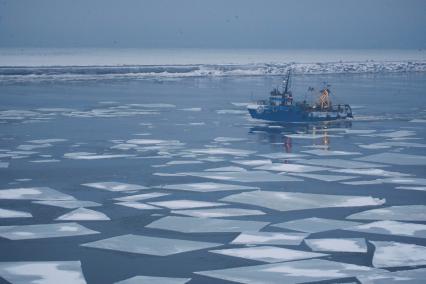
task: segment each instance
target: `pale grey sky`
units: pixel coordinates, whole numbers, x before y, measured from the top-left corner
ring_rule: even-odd
[[[426,0],[218,0],[36,0],[0,0],[0,47],[123,47],[156,48],[194,47],[209,48],[397,48],[426,48]]]

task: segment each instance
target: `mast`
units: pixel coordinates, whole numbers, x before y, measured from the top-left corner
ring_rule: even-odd
[[[291,69],[289,69],[287,75],[286,84],[284,92],[284,95],[288,93],[289,84],[290,78]]]

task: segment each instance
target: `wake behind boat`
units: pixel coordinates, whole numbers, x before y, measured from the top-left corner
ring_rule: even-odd
[[[343,104],[333,105],[330,96],[330,91],[327,87],[321,90],[318,100],[314,103],[310,104],[305,100],[301,102],[293,102],[293,96],[289,86],[291,74],[291,70],[289,70],[285,82],[284,90],[281,93],[278,88],[273,89],[270,94],[269,100],[261,100],[247,106],[249,112],[252,118],[277,122],[305,122],[328,121],[351,118],[353,118],[351,107],[347,104]]]

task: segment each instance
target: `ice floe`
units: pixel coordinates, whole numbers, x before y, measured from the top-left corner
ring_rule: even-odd
[[[60,216],[54,220],[69,221],[95,221],[106,220],[110,220],[110,218],[106,215],[104,213],[89,209],[85,208],[79,208]]]
[[[245,141],[248,139],[244,138],[227,137],[218,137],[214,139],[215,142],[219,142],[223,143],[230,142],[236,142]]]
[[[114,192],[131,191],[146,189],[147,189],[147,187],[135,184],[131,184],[118,182],[94,182],[92,183],[86,183],[81,185],[85,186],[90,187],[98,189],[101,189]]]
[[[153,192],[152,193],[148,193],[132,195],[116,198],[114,198],[114,200],[121,201],[137,201],[151,199],[164,196],[170,195],[169,193]]]
[[[350,221],[329,219],[314,217],[310,217],[312,218],[299,219],[272,225],[271,226],[287,229],[309,233],[314,233],[333,230],[345,228],[360,225],[361,223]]]
[[[194,217],[207,218],[215,218],[226,217],[241,216],[262,215],[266,214],[259,210],[246,209],[238,208],[211,208],[207,209],[203,209],[185,210],[175,210],[171,213],[182,215]]]
[[[278,174],[274,174],[266,171],[243,171],[241,172],[185,172],[186,175],[200,177],[209,179],[213,179],[227,181],[234,181],[246,183],[251,182],[282,182],[299,181],[303,181],[297,178]]]
[[[45,144],[54,143],[63,142],[67,141],[67,139],[55,138],[51,138],[47,139],[39,139],[26,141],[30,143],[41,144]]]
[[[36,239],[47,238],[77,236],[86,235],[97,234],[100,232],[94,231],[76,223],[72,222],[68,223],[43,224],[29,225],[4,226],[0,226],[0,237],[6,238],[12,240]]]
[[[212,147],[210,148],[200,149],[196,149],[188,150],[192,153],[198,154],[217,155],[222,155],[241,156],[247,156],[255,153],[255,151],[243,150],[243,149],[223,148],[216,148]]]
[[[362,153],[358,152],[354,152],[331,150],[319,149],[316,149],[312,150],[303,151],[301,152],[320,156],[338,156],[355,155],[359,155]]]
[[[181,200],[170,200],[155,202],[149,202],[149,204],[156,206],[169,208],[170,209],[184,209],[195,208],[210,207],[223,206],[228,204],[223,203],[211,202],[203,201],[191,200],[187,200],[183,199]]]
[[[248,266],[207,271],[195,272],[196,274],[235,282],[239,283],[252,284],[266,283],[271,284],[283,284],[281,283],[291,284],[329,280],[333,280],[373,274],[386,271],[375,268],[319,259],[309,259],[307,260],[302,260],[278,263],[252,266]]]
[[[277,153],[261,154],[257,155],[263,157],[270,159],[292,159],[297,158],[304,157],[307,155],[301,154],[287,153],[279,152],[275,152]]]
[[[366,220],[386,220],[409,221],[426,221],[426,205],[402,205],[400,206],[394,206],[382,208],[373,209],[353,214],[347,217],[347,219]]]
[[[67,194],[62,193],[58,191],[48,187],[30,187],[26,188],[22,188],[2,189],[0,191],[0,199],[28,200],[75,200],[75,198]]]
[[[426,191],[426,186],[399,186],[395,188],[397,189],[410,190],[425,191]]]
[[[307,251],[296,250],[271,246],[259,246],[255,247],[236,248],[230,249],[210,250],[210,252],[236,257],[272,263],[297,260],[304,259],[313,258],[326,256],[327,254],[309,252]]]
[[[240,167],[230,166],[226,166],[228,167],[211,168],[205,170],[205,171],[210,172],[237,172],[248,171],[245,169]]]
[[[358,225],[353,227],[345,228],[345,230],[361,232],[379,234],[389,235],[406,236],[420,238],[426,238],[426,225],[420,224],[401,222],[395,221],[385,220],[383,221],[378,221],[366,224]]]
[[[190,251],[198,250],[220,246],[223,245],[218,243],[201,242],[177,239],[154,237],[139,235],[128,234],[100,240],[83,244],[80,246],[102,249],[126,252],[131,253],[152,255],[159,256],[165,256]]]
[[[413,284],[423,284],[426,277],[426,268],[421,268],[419,269],[402,270],[391,272],[383,272],[375,274],[358,276],[359,281],[364,284],[386,284],[390,283]]]
[[[234,239],[230,244],[241,244],[250,245],[259,244],[280,245],[298,245],[309,235],[304,233],[289,233],[267,232],[243,232]]]
[[[369,169],[338,169],[330,170],[333,172],[350,174],[361,175],[373,176],[390,177],[401,177],[410,176],[410,174],[402,173],[398,172],[388,171],[381,169],[367,168]]]
[[[21,262],[0,262],[0,277],[13,284],[54,284],[58,283],[67,284],[85,284],[86,282],[81,267],[80,261],[39,261],[31,262],[23,261]]]
[[[327,168],[314,166],[296,164],[276,163],[271,163],[273,164],[268,164],[258,167],[254,169],[263,170],[275,171],[284,172],[294,172],[298,173],[309,172],[320,171],[327,170]]]
[[[151,205],[135,201],[124,201],[126,202],[121,202],[115,203],[115,204],[119,205],[136,209],[143,210],[150,210],[161,209],[161,208]]]
[[[119,158],[132,157],[136,155],[122,154],[100,154],[85,152],[73,152],[71,153],[65,153],[64,156],[65,158],[79,160],[91,160],[104,159]]]
[[[350,169],[371,168],[386,167],[386,165],[376,164],[364,162],[348,160],[340,159],[309,159],[307,160],[299,160],[299,163],[327,167],[343,168]]]
[[[367,253],[367,246],[364,238],[325,238],[323,239],[305,239],[304,241],[313,251],[330,252],[352,252]]]
[[[253,167],[257,166],[261,166],[269,164],[270,164],[273,162],[269,159],[260,159],[256,160],[235,160],[231,161],[231,162],[242,165],[249,166],[253,166]]]
[[[292,173],[291,175],[299,177],[301,177],[319,180],[329,182],[333,182],[351,179],[356,178],[356,176],[347,176],[339,175],[321,174],[301,173]]]
[[[232,195],[222,198],[221,201],[232,202],[254,205],[281,211],[285,211],[309,209],[319,208],[340,207],[376,206],[384,204],[385,200],[374,198],[370,196],[355,196],[314,194],[290,192],[280,192],[256,190],[258,191],[245,192]]]
[[[33,201],[32,203],[44,205],[52,206],[70,209],[78,208],[83,207],[94,207],[101,206],[102,204],[95,202],[91,201],[73,200],[45,200],[41,201]]]
[[[211,182],[205,182],[201,183],[197,183],[177,184],[165,185],[161,187],[165,189],[182,190],[186,191],[207,192],[223,191],[242,190],[248,190],[259,189],[256,187],[254,187],[238,185],[219,183]]]
[[[134,276],[134,277],[117,282],[114,283],[117,284],[184,284],[190,281],[192,279],[190,278],[178,278],[164,277],[144,276]]]
[[[31,218],[32,216],[32,214],[27,212],[20,211],[7,209],[0,208],[0,218]]]
[[[372,262],[374,267],[398,267],[411,266],[426,265],[426,247],[423,246],[405,243],[392,242],[380,241],[370,241],[376,247],[374,254]]]
[[[151,228],[175,231],[187,233],[208,232],[235,232],[258,231],[270,223],[266,223],[268,222],[235,220],[224,219],[206,218],[186,217],[168,216],[153,222],[146,226],[147,228]]]
[[[386,164],[401,165],[415,165],[422,166],[426,165],[426,156],[397,153],[392,153],[388,152],[390,153],[381,153],[363,157],[362,158],[358,158],[357,160],[364,161],[382,163]]]

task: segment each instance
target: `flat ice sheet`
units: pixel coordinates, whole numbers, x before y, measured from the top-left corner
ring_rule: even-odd
[[[376,169],[369,168],[365,169],[336,169],[331,171],[333,172],[342,173],[360,175],[374,176],[387,177],[403,177],[410,176],[410,174],[402,173],[398,172],[388,171],[381,169]]]
[[[348,219],[363,220],[386,220],[409,221],[426,221],[426,205],[403,205],[401,206],[394,206],[382,208],[373,209],[353,214],[345,218]]]
[[[149,204],[156,206],[169,208],[170,209],[183,209],[198,208],[209,207],[224,206],[228,204],[223,203],[211,202],[203,201],[191,200],[187,200],[183,199],[181,200],[170,200],[155,202],[149,202]]]
[[[308,218],[295,220],[281,223],[272,225],[270,226],[276,227],[298,231],[302,232],[311,233],[315,233],[333,230],[345,228],[360,225],[361,223],[349,221],[329,219],[313,217],[312,218]]]
[[[0,277],[13,284],[54,284],[58,283],[65,284],[85,284],[86,282],[81,267],[80,261],[41,261],[27,262],[21,261],[23,262],[0,262]]]
[[[73,221],[98,221],[111,220],[108,216],[101,212],[85,208],[79,208],[60,216],[54,220]]]
[[[206,192],[224,191],[241,190],[247,190],[258,189],[258,187],[256,187],[237,185],[220,183],[210,182],[205,182],[201,183],[177,184],[165,185],[161,187],[165,189],[183,190],[187,191]]]
[[[376,248],[374,254],[372,262],[374,267],[398,267],[413,266],[426,265],[426,247],[423,246],[405,243],[392,242],[380,241],[371,241]]]
[[[270,164],[273,162],[269,159],[259,159],[257,160],[234,160],[230,162],[235,163],[241,165],[254,167],[256,166],[260,166]]]
[[[385,272],[377,274],[358,276],[358,280],[362,283],[369,284],[387,284],[391,283],[412,284],[424,284],[424,280],[426,279],[426,269],[424,268],[417,269],[403,270],[392,272]]]
[[[7,209],[0,208],[0,218],[31,218],[32,216],[32,214],[27,212],[20,211]]]
[[[241,203],[259,206],[281,211],[301,210],[317,208],[344,207],[373,206],[381,205],[386,201],[369,196],[355,196],[335,195],[313,194],[304,193],[286,192],[267,191],[257,190],[258,191],[245,192],[231,195],[220,199],[220,201]]]
[[[305,243],[314,251],[329,252],[348,252],[367,253],[367,246],[364,238],[325,238],[323,239],[304,239]]]
[[[92,183],[86,183],[81,185],[85,186],[90,187],[98,189],[101,189],[114,192],[129,191],[133,191],[138,190],[147,189],[147,187],[135,184],[131,184],[118,182],[96,182]]]
[[[206,218],[186,217],[168,216],[152,222],[145,227],[150,228],[168,230],[175,231],[187,233],[210,232],[235,232],[258,231],[270,223],[265,222],[255,221],[245,221],[224,219]]]
[[[254,260],[272,263],[287,261],[320,257],[326,256],[327,254],[309,252],[307,251],[296,250],[283,248],[272,246],[258,246],[254,247],[240,248],[226,249],[216,250],[212,250],[209,252],[220,254]]]
[[[121,281],[114,283],[117,284],[184,284],[190,281],[192,279],[190,278],[178,278],[164,277],[144,276],[134,276],[134,277]]]
[[[210,147],[212,148],[196,149],[188,150],[192,153],[198,154],[217,155],[223,155],[240,156],[242,157],[250,155],[255,153],[255,151],[251,151],[247,150],[230,148],[222,148]]]
[[[358,161],[349,160],[341,159],[327,159],[323,158],[325,159],[314,159],[300,160],[297,162],[304,164],[314,165],[319,166],[328,167],[343,168],[348,169],[373,168],[386,167],[386,165],[380,164],[376,164]]]
[[[366,224],[364,224],[348,228],[345,228],[345,230],[361,232],[378,234],[391,235],[406,236],[420,238],[426,238],[426,225],[420,224],[392,221],[385,220],[383,221],[378,221]]]
[[[270,159],[291,159],[298,158],[306,156],[307,155],[302,154],[286,153],[281,152],[277,152],[275,153],[263,154],[257,155],[263,157]]]
[[[135,201],[124,201],[126,202],[122,202],[114,203],[121,206],[123,206],[128,207],[141,210],[152,210],[161,209],[161,208],[151,205]]]
[[[27,225],[5,226],[0,226],[0,237],[6,238],[12,240],[38,239],[43,238],[65,237],[74,236],[88,235],[95,234],[99,233],[76,223],[71,222],[69,223],[41,224],[33,225]]]
[[[215,218],[228,217],[243,216],[262,215],[266,214],[263,211],[257,210],[237,208],[210,208],[206,209],[202,209],[184,210],[173,210],[172,213],[182,215],[194,217],[205,218]]]
[[[252,245],[256,244],[281,245],[298,245],[309,235],[304,233],[288,233],[266,232],[243,232],[234,239],[230,244],[241,244]]]
[[[151,199],[164,196],[170,195],[169,193],[153,192],[152,193],[148,193],[132,195],[116,198],[114,198],[114,200],[121,201],[138,201],[142,200]]]
[[[351,179],[357,178],[354,176],[338,175],[322,174],[302,173],[292,173],[291,175],[295,176],[300,177],[308,178],[317,180],[329,182],[333,182]]]
[[[153,237],[138,235],[128,234],[100,240],[93,242],[83,244],[80,246],[102,249],[120,251],[131,253],[152,255],[161,256],[165,256],[190,251],[221,246],[222,244],[175,239]]]
[[[334,150],[318,149],[315,149],[311,150],[303,151],[301,152],[320,156],[338,156],[355,155],[359,155],[362,153],[358,152],[339,151]]]
[[[210,179],[214,179],[226,181],[234,181],[247,183],[248,182],[276,182],[299,181],[303,180],[296,178],[272,173],[264,171],[246,171],[242,172],[187,172],[184,174],[188,175]]]
[[[282,283],[291,284],[331,280],[379,273],[384,271],[379,269],[356,265],[319,259],[310,259],[308,260],[301,260],[295,261],[261,265],[240,267],[217,270],[194,272],[197,274],[224,280],[233,281],[238,283],[255,284],[284,284]]]
[[[261,170],[277,171],[282,172],[292,172],[297,173],[310,172],[327,170],[327,168],[314,166],[296,164],[276,163],[271,163],[273,164],[268,164],[258,167],[254,169]]]
[[[426,164],[426,156],[414,155],[405,154],[399,153],[393,153],[388,152],[390,153],[381,153],[363,157],[362,158],[358,158],[357,160],[364,161],[382,163],[386,164],[399,165],[410,165],[425,166]]]
[[[47,200],[45,201],[33,201],[32,203],[44,205],[52,206],[70,209],[85,207],[94,207],[101,206],[102,204],[95,202],[91,201],[73,200]]]
[[[71,195],[65,194],[54,189],[47,187],[29,187],[27,188],[23,188],[1,189],[0,192],[0,199],[26,200],[76,200]]]

